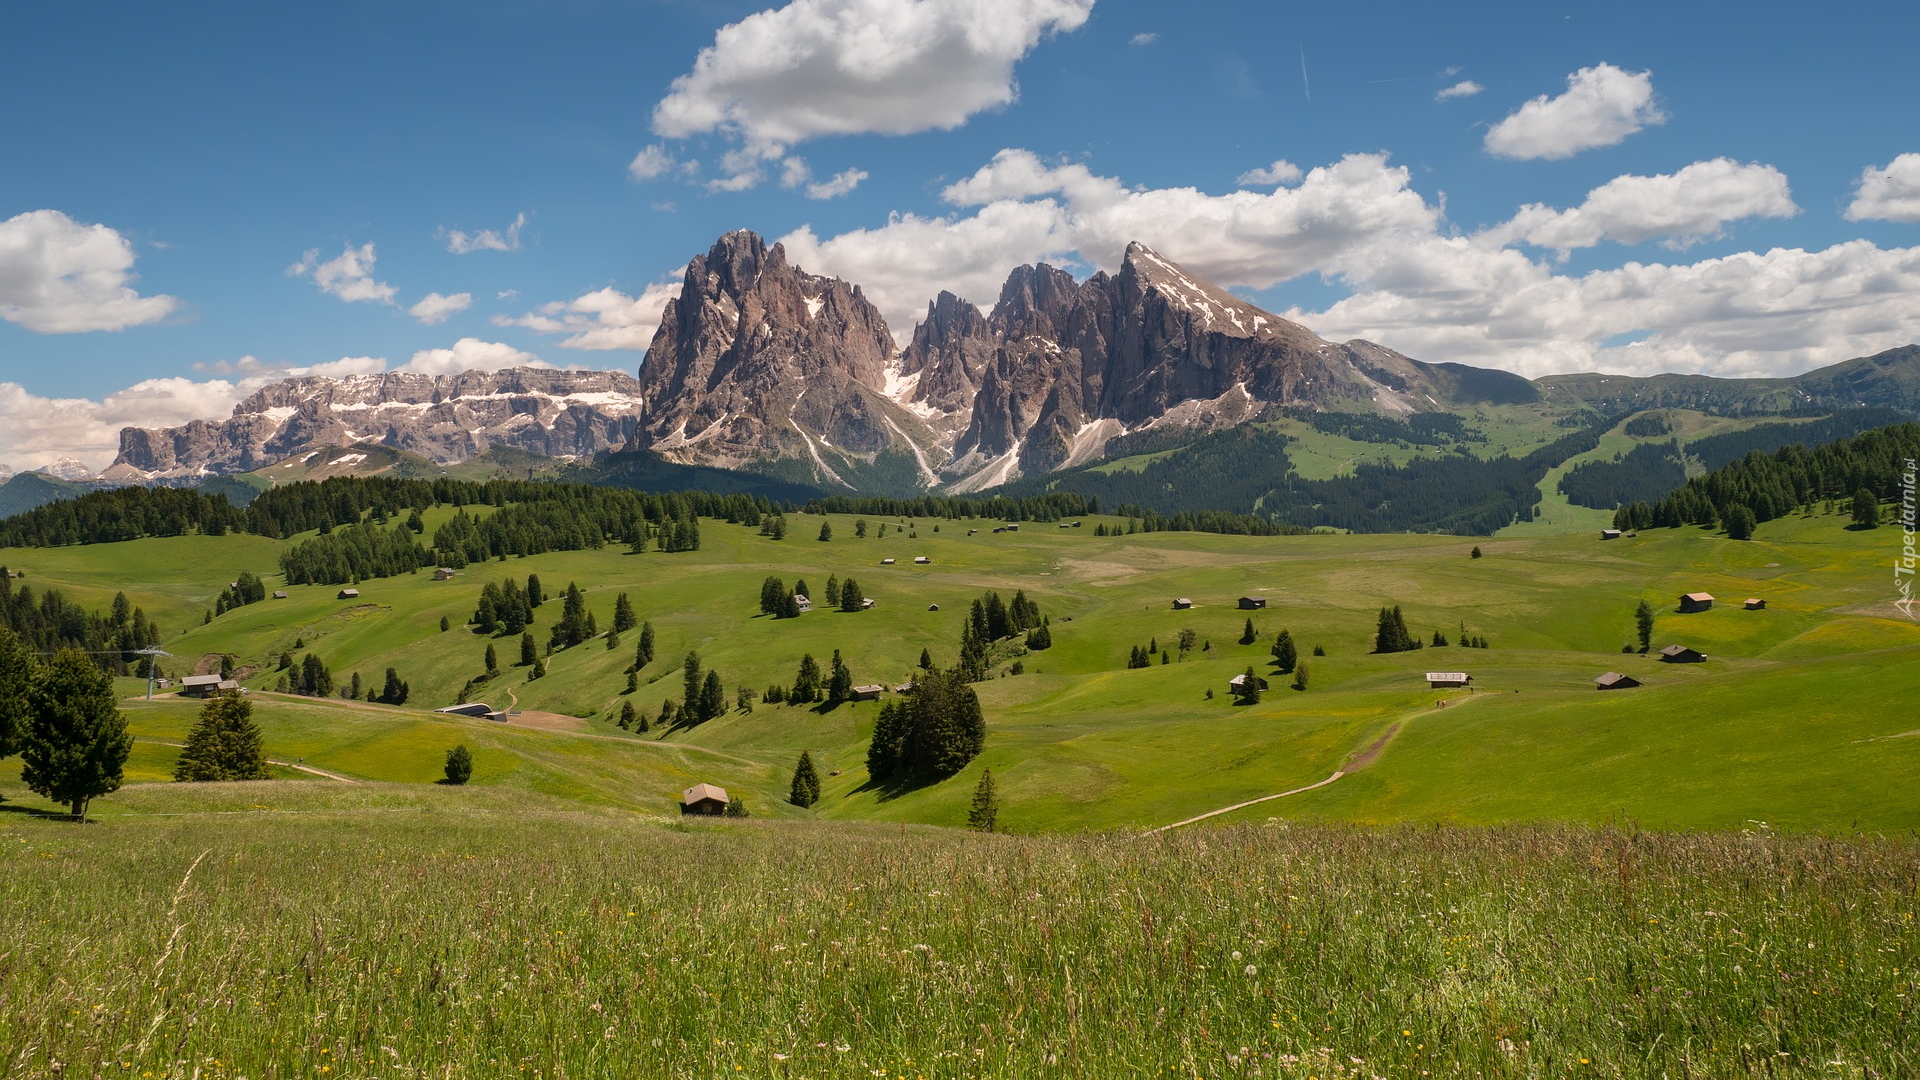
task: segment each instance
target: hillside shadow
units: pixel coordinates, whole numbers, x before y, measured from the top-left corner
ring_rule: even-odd
[[[37,807],[28,806],[0,800],[0,813],[8,813],[19,814],[42,819],[55,819],[67,821],[73,821],[72,813],[62,810],[53,810]]]

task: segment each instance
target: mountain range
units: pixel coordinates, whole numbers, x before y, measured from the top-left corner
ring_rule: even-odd
[[[619,372],[524,369],[434,377],[412,374],[293,379],[259,390],[223,420],[121,432],[119,456],[101,480],[123,483],[173,482],[255,471],[325,448],[373,443],[453,466],[502,446],[560,460],[588,460],[617,450],[675,467],[729,470],[830,492],[975,492],[1080,467],[1147,446],[1170,448],[1243,424],[1305,414],[1347,414],[1402,421],[1425,414],[1485,417],[1489,409],[1518,408],[1549,431],[1639,410],[1677,408],[1724,415],[1817,413],[1866,405],[1920,413],[1920,346],[1909,346],[1786,379],[1722,379],[1693,375],[1561,375],[1531,381],[1498,369],[1420,361],[1364,339],[1335,343],[1211,284],[1141,244],[1130,244],[1118,269],[1081,280],[1045,263],[1014,268],[989,311],[943,291],[902,346],[860,285],[809,273],[789,261],[783,248],[745,230],[728,233],[691,261],[635,378]]]

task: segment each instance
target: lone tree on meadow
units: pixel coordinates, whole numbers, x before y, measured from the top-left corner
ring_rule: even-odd
[[[851,671],[843,661],[840,650],[836,649],[831,660],[827,685],[827,702],[831,705],[837,705],[851,699],[854,683]]]
[[[637,671],[651,663],[655,654],[655,635],[652,625],[649,621],[642,624],[641,630],[637,645],[633,671]]]
[[[485,671],[490,674],[497,672],[499,668],[498,655],[495,646],[489,643],[485,651]]]
[[[616,633],[623,633],[633,628],[638,623],[628,594],[623,592],[618,595],[616,601],[612,629]]]
[[[396,706],[405,704],[410,695],[410,686],[400,679],[395,668],[389,667],[385,673],[384,685],[378,700],[383,703]]]
[[[914,690],[899,701],[886,703],[877,718],[867,758],[869,777],[880,783],[908,781],[919,778],[943,779],[958,772],[981,751],[984,740],[984,719],[976,693],[957,672],[930,670],[918,677]]]
[[[1876,528],[1879,523],[1879,511],[1878,500],[1871,490],[1863,487],[1856,492],[1852,501],[1851,519],[1853,524],[1865,528]]]
[[[968,827],[975,831],[991,833],[996,831],[999,802],[996,785],[990,769],[984,769],[980,780],[976,786],[968,816]]]
[[[1379,611],[1374,652],[1380,654],[1417,650],[1421,644],[1410,635],[1399,605],[1384,607]]]
[[[466,745],[460,744],[447,753],[444,766],[444,783],[451,785],[464,785],[471,777],[473,770],[472,756]]]
[[[823,521],[818,537],[819,542],[827,542],[832,540],[832,530],[829,522]]]
[[[260,730],[253,720],[250,702],[236,694],[220,694],[206,702],[173,771],[176,782],[247,781],[269,779]]]
[[[531,666],[538,661],[539,655],[536,643],[532,634],[528,632],[521,635],[519,666]]]
[[[809,752],[804,751],[799,759],[791,781],[789,803],[802,808],[809,808],[817,802],[820,796],[820,781]]]
[[[1245,622],[1245,626],[1241,637],[1239,643],[1245,645],[1254,643],[1257,639],[1257,633],[1249,616]]]
[[[36,672],[27,691],[27,724],[22,743],[22,779],[34,793],[70,807],[74,818],[84,824],[90,799],[119,790],[133,741],[117,706],[111,678],[83,653],[64,649]]]
[[[1276,637],[1271,653],[1278,672],[1282,674],[1292,673],[1298,661],[1298,650],[1289,630],[1283,629]]]
[[[1293,690],[1300,691],[1308,690],[1309,680],[1308,665],[1303,661],[1296,666],[1294,673],[1294,679],[1291,685]]]
[[[862,610],[865,597],[858,583],[851,577],[841,583],[839,605],[841,610],[847,612],[858,612]]]
[[[1643,599],[1638,606],[1635,617],[1636,626],[1639,643],[1639,650],[1642,654],[1649,652],[1654,625],[1654,609]]]

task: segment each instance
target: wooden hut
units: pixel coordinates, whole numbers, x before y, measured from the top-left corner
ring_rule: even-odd
[[[1238,599],[1237,605],[1240,610],[1262,610],[1268,605],[1265,597],[1243,596]]]
[[[881,561],[881,565],[896,565],[896,559],[892,558],[883,558]]]
[[[1601,536],[1601,540],[1611,540],[1620,538],[1622,534],[1621,530],[1613,528],[1602,529]]]
[[[1698,663],[1707,660],[1706,655],[1686,646],[1676,644],[1665,647],[1660,652],[1660,658],[1662,662],[1671,663]]]
[[[1694,592],[1681,595],[1677,609],[1682,613],[1690,613],[1703,612],[1712,608],[1715,598],[1710,594],[1703,592]]]
[[[222,681],[221,676],[217,674],[185,676],[181,681],[180,695],[186,697],[203,698],[217,692]]]
[[[1178,610],[1190,610],[1193,606],[1193,602],[1190,598],[1180,597],[1173,601],[1173,609]]]
[[[878,684],[864,684],[851,687],[852,699],[856,701],[864,701],[877,700],[885,688]]]
[[[1428,672],[1424,674],[1431,688],[1465,688],[1473,681],[1471,675],[1463,672]]]
[[[343,600],[352,599],[356,599],[360,597],[360,591],[356,588],[347,588],[340,590],[337,594],[337,599]]]
[[[682,813],[692,815],[720,815],[725,813],[730,802],[730,798],[724,788],[705,783],[698,783],[683,791]]]
[[[1747,598],[1744,602],[1744,610],[1765,610],[1767,602],[1763,599],[1759,598]]]
[[[450,580],[456,576],[456,571],[449,568],[441,567],[435,569],[433,576],[433,581],[445,581]]]
[[[1244,672],[1229,679],[1229,687],[1232,692],[1239,692],[1245,683],[1248,677]],[[1256,674],[1253,678],[1255,687],[1262,691],[1269,689],[1269,683]]]
[[[918,556],[913,559],[915,564],[923,565],[930,564],[931,560],[929,556]]]
[[[1611,690],[1640,687],[1641,682],[1625,674],[1616,672],[1608,672],[1594,680],[1597,690]]]

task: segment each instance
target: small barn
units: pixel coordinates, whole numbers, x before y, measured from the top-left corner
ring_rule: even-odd
[[[731,801],[725,789],[712,784],[700,783],[684,790],[681,813],[692,815],[720,815],[725,813]]]
[[[1608,672],[1593,680],[1598,690],[1611,690],[1640,687],[1641,682],[1625,674],[1616,672]]]
[[[896,565],[896,559],[888,557],[881,560],[881,565]]]
[[[1706,611],[1712,608],[1715,598],[1710,594],[1703,592],[1694,592],[1681,595],[1677,609],[1682,613],[1693,613]]]
[[[1193,602],[1190,598],[1182,597],[1174,600],[1172,607],[1176,610],[1190,610],[1193,606]]]
[[[810,612],[812,605],[809,597],[803,594],[795,594],[794,598],[797,609],[802,612]]]
[[[853,701],[866,701],[877,700],[885,688],[878,684],[865,684],[852,687],[851,691]]]
[[[1767,604],[1766,600],[1759,598],[1747,598],[1744,602],[1744,610],[1764,610]]]
[[[1707,660],[1706,655],[1686,646],[1676,644],[1665,647],[1660,652],[1660,658],[1662,662],[1671,663],[1698,663]]]
[[[219,674],[185,676],[181,681],[180,695],[186,697],[203,698],[218,691],[222,680]]]
[[[360,596],[360,591],[356,588],[341,589],[337,594],[337,599],[343,600],[352,599],[358,599]]]
[[[272,599],[287,599],[289,594],[285,591],[275,591],[272,595]]]
[[[930,564],[931,560],[929,556],[918,556],[913,559],[915,564],[923,565]]]
[[[1238,599],[1238,608],[1242,610],[1258,610],[1265,609],[1268,601],[1263,597],[1243,596]]]
[[[1019,524],[1015,523],[1009,523],[1004,526],[1004,530],[1010,532],[1017,532],[1020,528]]]
[[[927,611],[936,612],[940,610],[938,603],[929,604]]]
[[[1244,672],[1232,677],[1228,682],[1230,690],[1237,693],[1242,689],[1248,677]],[[1256,674],[1252,677],[1256,688],[1262,691],[1269,689],[1268,681]]]
[[[872,609],[876,603],[875,599],[870,597],[866,597],[861,599],[861,610],[867,610]]]
[[[1473,681],[1471,675],[1463,672],[1428,672],[1424,674],[1431,688],[1465,688]]]
[[[1612,540],[1620,538],[1622,534],[1621,530],[1613,528],[1602,529],[1601,536],[1601,540]]]
[[[456,571],[449,568],[441,567],[435,569],[433,576],[433,580],[438,581],[445,581],[450,580],[456,576]]]

